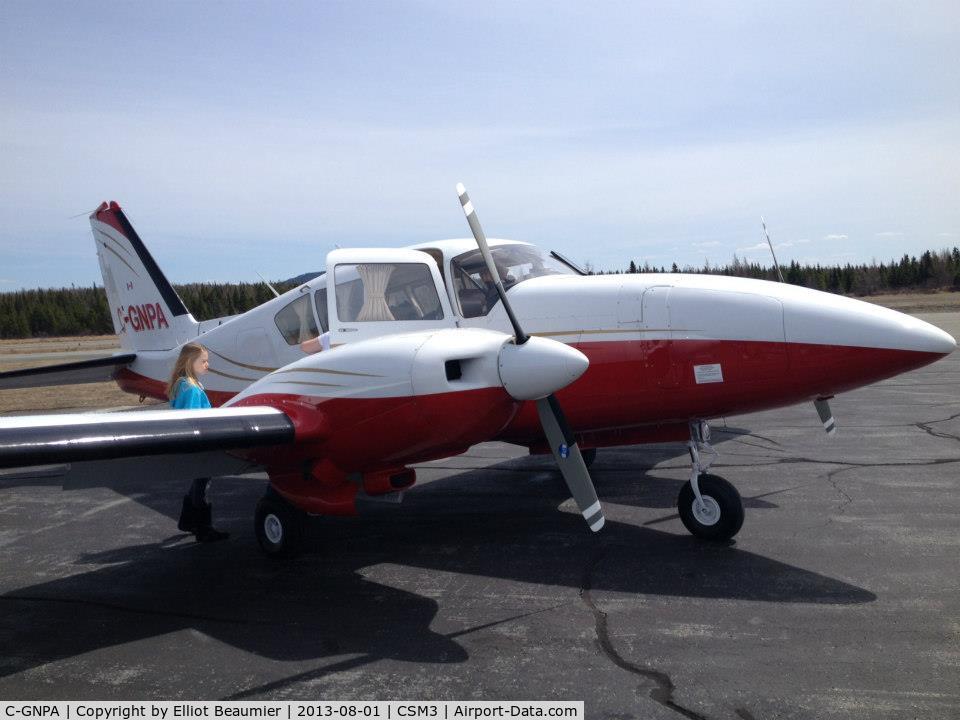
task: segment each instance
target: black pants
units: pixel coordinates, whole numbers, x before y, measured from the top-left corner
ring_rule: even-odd
[[[202,508],[208,504],[207,499],[207,489],[211,478],[195,478],[192,483],[188,493],[191,504],[196,508]]]

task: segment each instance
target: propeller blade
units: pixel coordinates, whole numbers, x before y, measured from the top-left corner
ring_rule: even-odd
[[[836,431],[836,424],[827,398],[822,398],[814,401],[815,408],[827,434],[833,435]]]
[[[551,394],[536,401],[537,410],[548,442],[559,467],[573,498],[592,531],[597,533],[604,525],[605,519],[595,488],[572,431],[555,396]]]
[[[605,520],[594,485],[576,442],[575,437],[555,396],[551,393],[536,400],[536,406],[545,435],[573,498],[592,531],[597,532],[603,527]],[[513,312],[475,210],[462,183],[457,183],[457,190],[463,210],[514,330],[516,346],[523,346],[530,338],[523,330]],[[587,359],[581,355],[580,358],[567,358],[573,366],[570,382],[586,369]],[[501,378],[505,368],[501,353]],[[545,353],[551,350],[545,344],[542,349]],[[525,394],[515,388],[515,393]],[[554,349],[549,354],[556,354]],[[538,353],[527,353],[532,356]],[[520,359],[515,357],[514,363]]]
[[[456,188],[466,218],[492,278],[501,301],[510,321],[515,333],[516,345],[522,345],[527,342],[529,337],[522,329],[507,298],[498,270],[495,264],[474,207],[462,183],[458,183]]]

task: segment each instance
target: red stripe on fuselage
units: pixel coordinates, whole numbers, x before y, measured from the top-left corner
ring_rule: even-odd
[[[932,363],[943,355],[903,350],[823,345],[710,340],[656,340],[585,343],[575,346],[590,358],[590,367],[580,379],[557,394],[573,429],[583,432],[710,418],[775,408],[848,391]],[[323,410],[336,425],[358,426],[362,418],[375,418],[381,411],[391,413],[412,398],[333,399],[323,400]],[[542,431],[533,402],[527,402],[496,438],[525,445],[542,441]],[[429,447],[432,436],[442,437],[446,426],[454,427],[463,419],[455,400],[461,393],[450,393],[442,404],[444,413],[434,416],[434,426],[427,428],[417,421],[414,426],[426,436],[407,437],[414,448]],[[123,369],[116,376],[122,390],[165,399],[165,384]],[[720,364],[724,382],[697,384],[693,366]],[[212,405],[222,405],[235,394],[207,389]],[[368,438],[346,441],[353,450],[364,451]],[[251,399],[240,404],[263,404]],[[310,398],[312,404],[324,399]]]
[[[590,342],[576,347],[590,358],[590,367],[579,380],[556,394],[573,429],[580,431],[620,428],[712,418],[776,408],[852,390],[931,363],[943,357],[939,354],[901,350],[821,345],[709,340]],[[542,441],[542,432],[534,404],[526,403],[498,439],[524,444]],[[694,365],[720,365],[724,382],[697,384]]]
[[[169,400],[166,393],[167,386],[166,381],[162,381],[145,376],[123,367],[113,376],[118,385],[123,391],[133,394],[165,401]],[[206,388],[204,389],[213,407],[219,407],[235,396],[238,393],[213,390]]]

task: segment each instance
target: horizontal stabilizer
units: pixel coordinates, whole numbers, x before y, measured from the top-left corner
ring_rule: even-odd
[[[287,444],[294,442],[294,423],[282,411],[266,407],[233,407],[201,410],[164,410],[4,417],[0,419],[0,467],[23,467],[35,465],[167,454],[179,455],[214,450],[224,450]]]
[[[113,380],[117,370],[130,364],[137,358],[135,352],[87,360],[5,372],[0,373],[0,389],[18,389],[89,383],[107,382]]]

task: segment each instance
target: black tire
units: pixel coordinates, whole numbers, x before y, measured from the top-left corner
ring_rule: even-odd
[[[679,493],[677,501],[678,512],[683,523],[690,533],[699,538],[712,541],[725,541],[734,537],[741,529],[744,519],[744,511],[742,501],[738,492],[734,486],[721,477],[703,473],[698,480],[699,489],[708,507],[708,512],[703,514],[698,518],[694,511],[695,495],[689,481],[684,484]],[[710,523],[711,515],[715,516],[718,511],[720,516]]]
[[[592,466],[597,456],[597,448],[589,448],[581,450],[581,454],[583,458],[585,464],[588,468]]]
[[[302,549],[304,525],[304,513],[291,505],[275,493],[269,492],[258,503],[255,516],[255,533],[260,547],[268,557],[278,559],[295,557]]]

